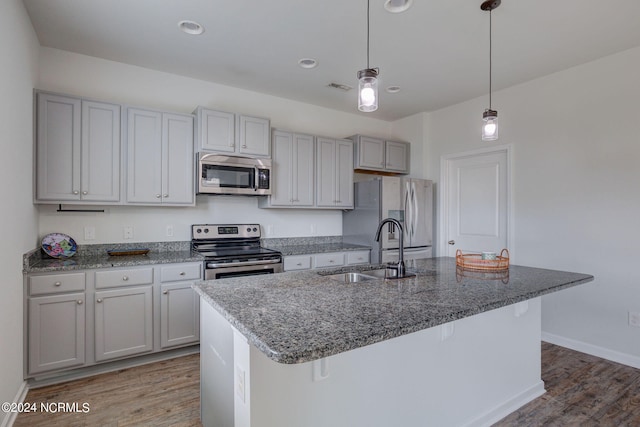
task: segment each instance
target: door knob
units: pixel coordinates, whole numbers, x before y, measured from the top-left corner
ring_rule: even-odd
[[[453,240],[449,240],[448,243],[450,245],[455,245],[455,241]]]

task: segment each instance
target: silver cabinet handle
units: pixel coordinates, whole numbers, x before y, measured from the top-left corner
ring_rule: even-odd
[[[186,274],[183,270],[183,272],[180,272],[179,275],[184,276]]]
[[[97,301],[97,303],[102,303],[103,300],[100,298],[98,298]]]
[[[122,279],[122,281],[128,281],[129,279],[129,277],[127,276],[123,276]]]
[[[170,292],[168,290],[164,290],[162,293],[165,295],[166,295]]]
[[[167,198],[170,196],[168,194],[164,194],[163,197],[163,198]]]
[[[62,283],[60,281],[56,281],[54,284],[54,286],[58,287],[61,286]]]
[[[248,145],[244,144],[243,143],[242,148],[247,148],[247,146]]]
[[[87,195],[88,193],[88,191],[82,191],[83,196],[84,195]]]
[[[83,300],[77,300],[77,304],[80,305],[84,304],[83,303]]]
[[[448,243],[450,245],[455,245],[455,241],[453,240],[449,240]]]
[[[79,191],[78,190],[74,190],[72,193],[75,195],[78,195],[79,193]]]

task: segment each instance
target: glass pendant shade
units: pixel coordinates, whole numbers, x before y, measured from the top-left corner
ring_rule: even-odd
[[[358,72],[359,85],[358,110],[365,112],[372,112],[377,110],[378,106],[378,71],[374,69],[365,69]]]
[[[483,114],[482,137],[482,141],[493,141],[498,139],[498,120],[497,111],[489,109],[486,109]]]

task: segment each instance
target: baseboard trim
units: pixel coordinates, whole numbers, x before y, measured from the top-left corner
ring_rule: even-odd
[[[584,342],[545,332],[542,332],[542,341],[568,348],[577,351],[598,357],[635,368],[640,369],[640,357],[633,355],[616,351]]]
[[[465,424],[466,427],[488,427],[512,413],[528,403],[541,396],[546,392],[543,381],[539,381],[539,382],[506,401],[494,408],[486,412],[480,416]]]
[[[13,401],[10,403],[23,403],[29,389],[27,382],[23,381],[20,386]],[[0,426],[3,427],[9,427],[13,426],[18,414],[17,412],[9,412],[4,414],[5,415]]]

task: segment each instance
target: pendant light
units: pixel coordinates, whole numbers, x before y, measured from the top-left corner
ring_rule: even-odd
[[[491,12],[501,4],[501,0],[486,0],[481,5],[481,9],[484,11],[489,11],[490,20],[489,43],[489,108],[485,110],[483,114],[482,137],[482,141],[492,141],[498,139],[498,115],[497,111],[492,109],[491,103],[492,97],[492,29]]]
[[[370,4],[370,0],[367,0],[367,68],[359,71],[357,74],[359,82],[358,99],[358,110],[365,112],[372,112],[377,110],[378,106],[378,79],[377,79],[379,71],[377,68],[370,68],[369,63],[369,38]]]

